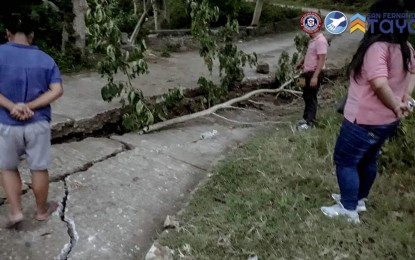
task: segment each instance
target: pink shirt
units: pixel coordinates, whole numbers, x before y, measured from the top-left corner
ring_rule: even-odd
[[[390,86],[397,100],[401,101],[403,98],[409,85],[410,73],[403,69],[403,62],[400,45],[383,42],[376,42],[370,46],[365,54],[361,77],[356,82],[351,75],[347,101],[345,106],[344,115],[347,120],[360,124],[369,125],[382,125],[389,124],[398,120],[393,111],[384,105],[382,101],[377,96],[370,85],[370,81],[380,77],[387,77]],[[411,50],[411,60],[410,69],[414,72],[415,66],[414,51],[409,43]]]
[[[319,33],[315,38],[310,40],[304,61],[304,72],[306,72],[315,71],[318,63],[318,55],[327,54],[328,45],[328,41],[322,33]]]

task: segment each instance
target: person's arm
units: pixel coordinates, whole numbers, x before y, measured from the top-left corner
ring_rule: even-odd
[[[396,115],[399,119],[402,115],[403,111],[407,108],[405,104],[397,99],[389,85],[388,80],[386,77],[380,77],[372,80],[370,83],[373,90],[377,96],[382,102],[385,106],[392,110]]]
[[[0,106],[3,107],[8,110],[13,117],[19,120],[24,120],[22,121],[29,119],[33,116],[33,112],[27,109],[25,105],[21,103],[15,104],[17,103],[14,103],[4,96],[0,94]]]
[[[412,97],[412,94],[414,90],[415,86],[415,74],[412,74],[411,72],[410,77],[409,84],[406,92],[405,97],[406,98],[408,99]]]
[[[55,101],[63,95],[63,88],[62,83],[54,83],[49,86],[49,91],[46,92],[42,95],[36,99],[26,104],[29,109],[34,110],[44,107],[49,105]]]
[[[12,111],[15,105],[14,103],[4,96],[0,94],[0,106],[5,108],[9,111]]]
[[[319,40],[317,43],[317,56],[318,60],[317,61],[317,65],[313,75],[310,82],[310,87],[317,87],[318,83],[318,79],[321,72],[324,66],[326,59],[328,50],[328,46],[327,42],[323,42]]]
[[[367,81],[375,94],[384,105],[388,108],[394,112],[397,118],[401,118],[408,109],[405,103],[397,98],[392,90],[389,85],[388,79],[390,78],[388,66],[389,54],[388,44],[378,42],[371,45],[365,54],[362,70],[366,71]],[[406,86],[404,92],[407,88]]]
[[[317,79],[321,72],[324,66],[327,54],[319,54],[318,57],[318,61],[317,66],[314,73],[312,78]]]
[[[62,78],[58,67],[56,63],[54,62],[52,67],[51,67],[49,79],[49,90],[34,100],[31,101],[26,104],[29,109],[31,110],[35,110],[49,105],[55,101],[63,95],[63,89]]]

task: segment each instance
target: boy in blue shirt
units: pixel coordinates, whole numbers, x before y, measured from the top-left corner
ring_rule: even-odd
[[[63,95],[62,79],[57,65],[51,57],[31,44],[35,33],[28,18],[13,13],[6,23],[8,43],[0,46],[0,166],[2,177],[2,184],[11,208],[8,227],[14,227],[23,220],[21,200],[22,184],[18,168],[20,158],[24,153],[32,176],[32,189],[35,196],[37,208],[35,218],[40,221],[46,220],[58,207],[57,202],[48,202],[49,177],[48,170],[50,161],[51,137],[50,123],[51,119],[51,108],[50,104]]]

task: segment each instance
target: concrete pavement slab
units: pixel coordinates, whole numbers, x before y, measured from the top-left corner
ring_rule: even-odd
[[[3,223],[0,232],[0,259],[21,260],[27,259],[32,260],[58,259],[62,249],[70,240],[67,231],[66,223],[62,222],[57,211],[52,215],[48,221],[42,222],[34,220],[35,208],[35,202],[33,194],[30,190],[28,193],[22,196],[25,218],[18,230],[8,230],[3,228]],[[50,184],[50,189],[49,198],[53,200],[61,201],[65,194],[63,182]],[[5,218],[9,214],[8,207],[2,206],[0,209],[0,215],[3,219],[2,222],[5,222]]]
[[[81,141],[54,145],[52,147],[52,161],[50,169],[50,177],[51,181],[62,179],[66,175],[86,170],[89,167],[96,163],[121,152],[125,150],[125,146],[119,142],[105,138],[87,138]],[[24,183],[31,184],[30,174],[25,161],[22,162],[20,169]]]
[[[183,163],[161,154],[153,154],[143,155],[137,150],[132,150],[120,154],[104,162],[98,163],[85,172],[68,177],[68,183],[77,183],[77,187],[69,189],[69,201],[67,214],[75,221],[79,240],[69,259],[141,259],[151,244],[153,235],[161,226],[167,215],[175,214],[180,208],[184,199],[188,197],[189,191],[205,176],[203,172],[187,164]]]
[[[187,163],[204,170],[208,170],[210,166],[222,158],[223,155],[234,145],[247,139],[254,129],[234,129],[217,123],[213,123],[202,119],[198,123],[192,122],[182,125],[177,128],[159,132],[142,135],[131,133],[120,136],[114,136],[111,138],[133,146],[143,154],[151,153],[155,152],[167,155],[173,158]]]

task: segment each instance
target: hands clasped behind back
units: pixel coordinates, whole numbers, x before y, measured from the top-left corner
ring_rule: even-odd
[[[15,104],[10,112],[11,115],[18,120],[23,121],[29,120],[30,119],[34,116],[34,112],[25,104],[21,103],[16,103],[18,104]]]

